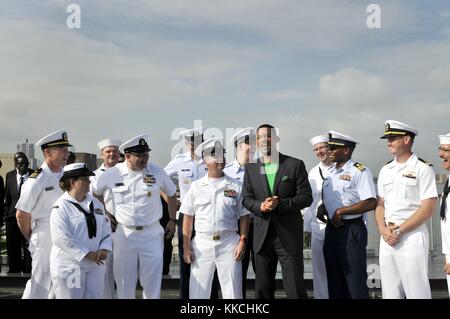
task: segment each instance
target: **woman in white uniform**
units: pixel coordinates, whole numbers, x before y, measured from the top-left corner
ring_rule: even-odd
[[[61,299],[91,299],[102,298],[104,283],[105,270],[104,261],[112,249],[110,221],[106,216],[103,204],[89,193],[90,187],[89,176],[95,176],[83,163],[74,163],[64,167],[64,173],[60,181],[60,187],[66,192],[55,202],[50,219],[50,227],[52,239],[52,248],[50,256],[50,270],[56,298]]]

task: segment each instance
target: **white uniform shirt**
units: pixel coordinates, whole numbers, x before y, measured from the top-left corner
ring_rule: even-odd
[[[84,258],[89,252],[104,249],[112,251],[111,230],[109,219],[106,217],[103,205],[96,199],[91,194],[87,194],[86,199],[80,203],[66,192],[56,201],[52,211],[50,222],[50,227],[53,246],[51,251],[50,258],[52,265],[59,266],[68,266],[76,264],[85,269],[99,266],[95,262]],[[72,204],[69,201],[79,204],[86,212],[90,212],[89,206],[92,201],[94,202],[94,213],[96,221],[96,235],[90,239],[88,235],[88,229],[85,215],[81,212]]]
[[[127,166],[127,160],[106,171],[97,178],[91,185],[93,192],[98,195],[102,195],[106,190],[111,189],[112,191],[115,209],[115,217],[120,224],[127,226],[148,226],[158,221],[162,216],[162,206],[160,198],[160,192],[162,191],[170,197],[175,195],[176,188],[172,181],[163,169],[153,164],[149,163],[145,169],[141,171],[132,171]]]
[[[427,164],[419,160],[414,153],[405,163],[401,164],[397,163],[395,159],[381,168],[379,175],[378,182],[378,192],[380,197],[384,198],[385,216],[385,221],[402,222],[409,218],[421,205],[421,201],[430,198],[437,197],[437,190],[435,180],[435,174],[433,168]]]
[[[108,189],[103,194],[105,206],[106,210],[111,214],[114,215],[114,206],[112,190]],[[94,171],[95,176],[90,176],[91,183],[97,178],[105,172],[105,171],[109,169],[105,167],[104,163],[102,163],[102,164],[98,169]]]
[[[446,202],[446,209],[445,216],[446,216],[445,220],[441,220],[441,224],[442,244],[442,253],[447,256],[447,262],[450,262],[450,196],[448,196]],[[450,178],[450,174],[449,177],[447,178]]]
[[[328,171],[328,177],[324,180],[323,187],[323,200],[330,219],[332,219],[337,209],[343,207],[353,205],[361,201],[371,198],[376,199],[376,193],[372,174],[368,168],[358,169],[355,165],[356,163],[351,159],[338,169],[333,165]],[[341,219],[353,219],[363,216],[361,215],[344,215]]]
[[[203,161],[204,160],[194,161],[191,157],[190,151],[186,153],[177,155],[175,158],[170,161],[164,169],[170,177],[177,176],[178,178],[178,184],[180,192],[180,202],[183,202],[184,197],[193,182],[206,175],[207,169]]]
[[[236,159],[235,160],[225,166],[224,170],[223,170],[225,174],[229,176],[234,179],[238,180],[239,182],[243,183],[244,175],[245,171],[245,167],[242,167]]]
[[[317,208],[322,202],[322,187],[324,179],[328,176],[328,170],[330,167],[325,166],[323,163],[319,162],[316,166],[312,168],[308,175],[309,182],[311,186],[313,198],[313,201],[310,207],[305,208],[304,221],[304,232],[312,232],[313,230],[316,232],[321,232],[326,228],[326,224],[322,222],[316,217],[317,213]]]
[[[29,176],[29,172],[27,171],[24,175],[20,175],[17,169],[16,172],[17,187],[17,191],[19,191],[20,184],[20,180],[23,176],[23,182],[22,187],[23,185],[28,178]]]
[[[20,197],[15,208],[31,214],[33,229],[36,222],[43,223],[49,223],[51,210],[55,202],[63,193],[62,189],[59,186],[59,181],[63,173],[63,170],[57,173],[52,172],[45,162],[41,167],[42,170],[37,177],[31,177],[26,180],[22,187]]]
[[[193,182],[180,208],[180,212],[186,215],[195,216],[194,225],[195,232],[210,234],[215,234],[228,231],[238,231],[238,219],[243,216],[251,213],[243,207],[242,202],[241,183],[225,175],[224,177],[213,182],[207,175],[198,180]]]

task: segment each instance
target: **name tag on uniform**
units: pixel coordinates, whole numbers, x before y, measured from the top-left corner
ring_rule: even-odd
[[[232,198],[236,198],[237,196],[237,192],[233,190],[227,189],[225,190],[224,191],[224,196],[227,197]]]
[[[120,186],[124,186],[124,183],[116,183],[115,186],[116,187]]]
[[[156,182],[156,178],[152,175],[145,175],[143,178],[143,182],[148,185],[155,184]]]
[[[351,180],[351,176],[348,174],[343,174],[338,177],[342,180],[350,181]]]
[[[413,174],[415,173],[409,173],[411,172],[407,173],[406,173],[402,175],[402,176],[406,178],[417,179],[415,175]]]
[[[46,191],[50,191],[54,189],[54,187],[52,186],[48,186],[50,187],[45,187],[44,190]]]

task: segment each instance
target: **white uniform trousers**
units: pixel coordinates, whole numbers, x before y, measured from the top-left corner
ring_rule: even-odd
[[[389,246],[381,237],[380,242],[380,251],[379,255],[380,261],[380,270],[382,290],[382,295],[384,299],[402,299],[405,297],[409,299],[431,299],[431,293],[428,275],[428,260],[429,236],[426,224],[423,224],[412,231],[403,235],[397,244],[393,247]]]
[[[113,267],[114,277],[117,287],[117,295],[119,299],[135,299],[137,281],[138,279],[143,289],[143,299],[159,299],[161,292],[163,261],[163,244],[164,230],[158,221],[149,226],[145,226],[142,230],[137,230],[131,227],[127,227],[119,224],[115,233]]]
[[[312,266],[313,282],[314,299],[329,299],[328,291],[327,276],[324,257],[323,251],[324,237],[324,233],[318,233],[313,231],[311,235]]]
[[[53,288],[55,293],[56,299],[99,299],[103,298],[105,266],[103,265],[86,270],[81,269],[77,266],[73,267],[58,266],[51,264],[51,273]]]
[[[53,293],[51,285],[50,264],[50,255],[52,244],[49,222],[34,225],[30,239],[30,252],[32,259],[32,270],[31,277],[28,281],[22,297],[22,299],[46,299],[53,298]]]
[[[190,299],[210,299],[211,289],[214,274],[216,267],[223,298],[226,299],[242,299],[242,262],[237,262],[234,258],[234,250],[240,239],[239,235],[235,232],[229,232],[221,235],[220,240],[213,240],[211,235],[197,233],[192,241],[191,245],[195,259],[191,265],[191,270],[189,290],[189,295]]]
[[[105,274],[104,287],[103,298],[106,299],[114,299],[115,297],[114,275],[113,270],[113,253],[108,251],[108,255],[104,262],[105,262]],[[114,244],[114,237],[115,233],[111,232],[111,238],[113,242],[113,246]]]

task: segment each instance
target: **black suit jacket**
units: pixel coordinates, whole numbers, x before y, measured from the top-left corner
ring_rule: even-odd
[[[244,207],[255,214],[254,225],[254,236],[253,245],[254,251],[258,253],[261,249],[268,232],[270,223],[272,223],[275,231],[279,238],[284,248],[289,255],[294,255],[302,253],[303,249],[303,220],[300,209],[311,206],[312,200],[312,191],[308,179],[308,175],[303,161],[280,153],[279,158],[279,165],[274,184],[274,191],[271,195],[266,175],[260,173],[265,171],[263,163],[259,160],[255,163],[248,163],[245,168],[244,181],[242,193]],[[260,205],[266,198],[271,196],[278,196],[279,200],[279,205],[272,212],[266,213],[262,213],[260,209]]]
[[[4,202],[5,190],[4,181],[2,176],[0,176],[0,227],[3,223],[4,207]]]
[[[16,220],[16,210],[15,206],[19,198],[17,187],[17,171],[13,170],[6,174],[6,184],[5,197],[4,218],[5,222],[12,222]],[[29,176],[35,171],[31,169],[28,169]]]

